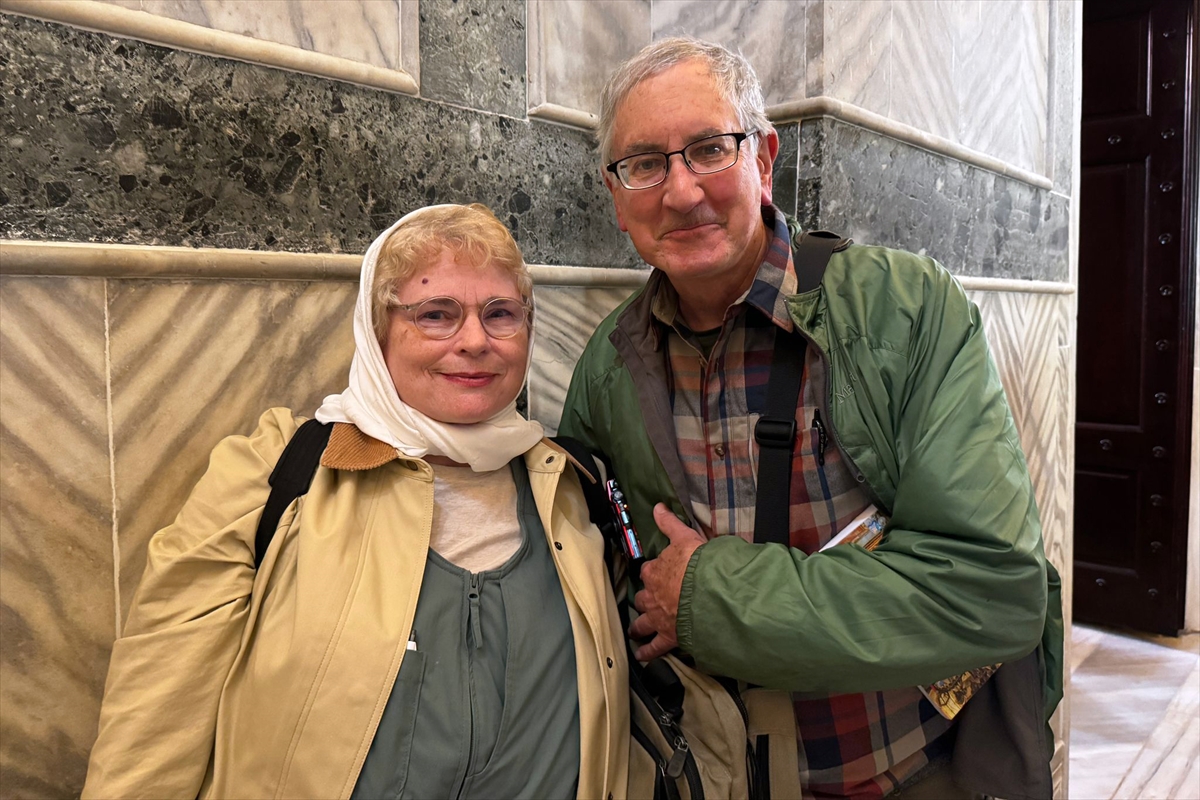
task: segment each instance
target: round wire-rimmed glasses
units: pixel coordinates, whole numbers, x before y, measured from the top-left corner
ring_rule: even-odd
[[[735,132],[709,136],[690,143],[680,150],[669,152],[648,152],[631,155],[613,162],[606,166],[606,170],[616,176],[626,189],[635,190],[652,188],[664,183],[669,173],[671,156],[679,154],[690,171],[698,175],[713,174],[730,168],[738,162],[741,143],[759,132],[751,131],[745,133]]]
[[[404,313],[417,329],[427,337],[435,340],[446,339],[457,333],[465,322],[466,314],[461,303],[453,297],[441,296],[428,298],[414,304],[394,304],[389,308]],[[478,312],[481,325],[488,336],[497,339],[507,339],[516,336],[524,327],[531,311],[531,304],[511,298],[500,297],[489,300],[480,307]]]

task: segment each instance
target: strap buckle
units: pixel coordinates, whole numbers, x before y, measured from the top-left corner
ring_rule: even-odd
[[[756,443],[761,447],[787,449],[791,451],[796,435],[796,423],[794,418],[786,420],[774,419],[762,417],[756,423],[754,435]]]

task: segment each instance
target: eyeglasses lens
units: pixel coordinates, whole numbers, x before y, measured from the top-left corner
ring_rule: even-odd
[[[739,139],[733,134],[724,134],[703,139],[692,143],[681,151],[688,168],[695,174],[707,174],[724,170],[737,163]],[[631,156],[617,163],[618,174],[624,185],[629,189],[649,188],[665,181],[669,167],[669,156],[663,153],[653,152]]]
[[[464,320],[464,309],[458,301],[449,297],[435,297],[422,302],[413,311],[413,322],[423,334],[434,339],[444,339],[454,335],[462,327]],[[485,332],[493,338],[503,339],[512,337],[519,333],[525,322],[527,315],[526,307],[518,301],[507,298],[497,298],[486,303],[480,311],[480,320]]]

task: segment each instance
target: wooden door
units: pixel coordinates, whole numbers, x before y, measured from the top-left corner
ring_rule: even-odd
[[[1196,132],[1189,57],[1194,51],[1195,3],[1178,0],[1085,0],[1084,4],[1075,499],[1075,568],[1074,611],[1076,620],[1176,635],[1183,626],[1186,561],[1195,272],[1194,256]]]

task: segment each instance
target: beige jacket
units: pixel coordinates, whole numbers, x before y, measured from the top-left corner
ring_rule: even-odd
[[[253,566],[254,531],[269,490],[268,477],[299,422],[287,409],[271,409],[250,437],[228,437],[214,449],[209,467],[174,522],[151,538],[146,568],[122,637],[114,644],[96,742],[91,754],[83,798],[347,798],[353,789],[406,650],[428,551],[433,503],[432,470],[423,460],[397,458],[395,450],[347,425],[337,424],[308,494],[286,510],[257,576]],[[603,540],[592,525],[569,457],[544,439],[525,455],[534,496],[560,577],[574,633],[580,704],[580,799],[625,795],[630,741],[627,666],[612,593],[603,565]]]

